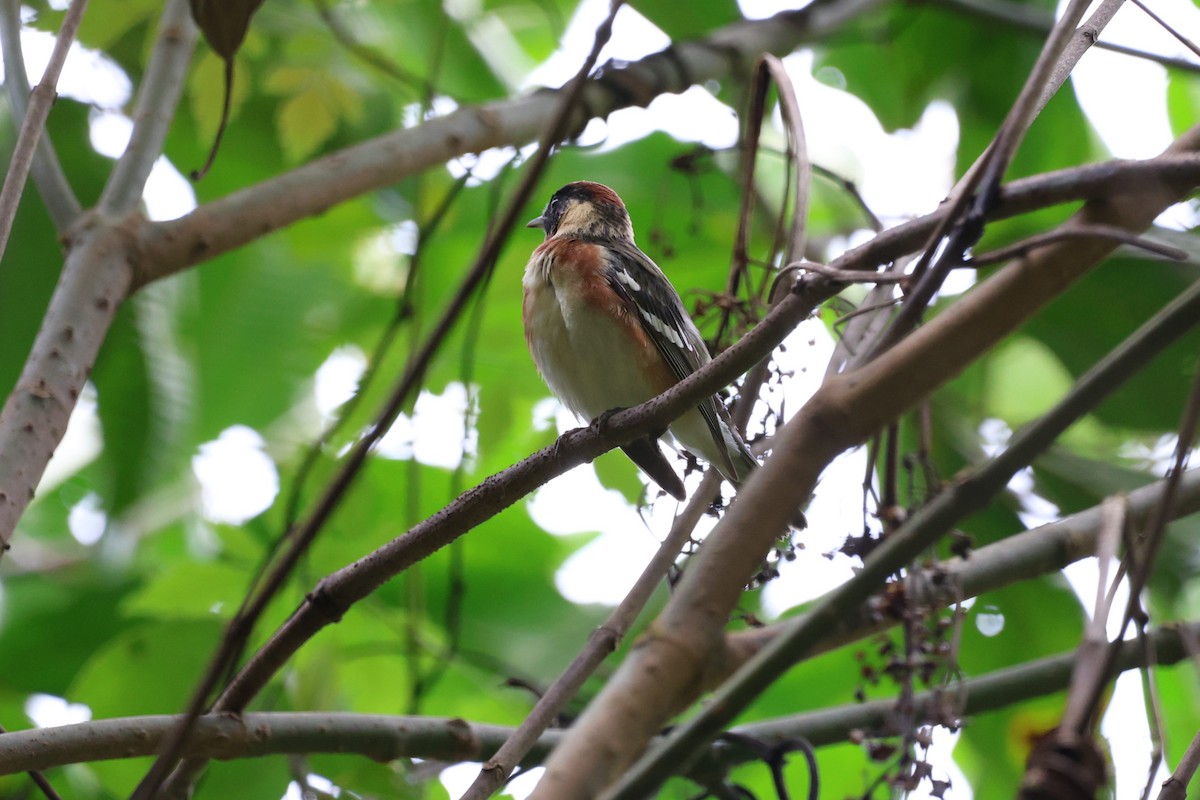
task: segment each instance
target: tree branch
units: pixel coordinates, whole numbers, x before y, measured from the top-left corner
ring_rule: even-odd
[[[709,470],[681,514],[676,517],[670,531],[625,597],[604,623],[593,631],[584,649],[543,695],[521,725],[483,765],[480,772],[460,800],[485,800],[499,789],[515,767],[521,763],[538,743],[557,715],[606,657],[615,650],[673,564],[692,534],[696,525],[718,495],[721,478],[715,470]]]
[[[61,234],[79,217],[82,209],[66,178],[48,133],[44,131],[37,144],[30,173],[56,230]],[[21,42],[20,5],[19,0],[0,0],[0,56],[3,60],[6,90],[14,122],[20,130],[28,110],[31,88],[26,70]]]
[[[382,762],[411,758],[448,762],[479,761],[514,732],[512,727],[467,722],[456,718],[374,715],[339,712],[272,712],[241,715],[206,715],[199,720],[187,753],[188,757],[225,760],[303,753],[353,753]],[[98,720],[63,726],[6,732],[0,736],[0,775],[75,764],[153,755],[171,728],[178,723],[178,716],[156,715]],[[963,713],[973,715],[1001,709],[1021,701],[1061,691],[1069,679],[1073,653],[1063,653],[965,680],[954,691],[964,699]],[[800,735],[817,747],[844,742],[854,729],[886,731],[893,704],[888,699],[785,716],[737,727],[733,731],[772,744]],[[1187,657],[1182,634],[1200,635],[1200,622],[1156,630],[1150,637],[1158,665],[1168,666]],[[724,774],[730,768],[755,758],[744,748],[721,741],[712,748],[688,775]],[[562,729],[543,732],[521,764],[527,766],[539,765],[566,734]],[[1118,663],[1121,671],[1141,667],[1143,650],[1132,640],[1122,646]],[[938,699],[935,692],[917,695],[918,708],[931,711]]]
[[[358,144],[201,207],[176,221],[151,224],[142,232],[144,262],[138,285],[166,276],[240,246],[359,195],[386,186],[458,156],[495,147],[527,144],[545,129],[559,103],[561,90],[540,90],[525,97],[462,108],[446,116]],[[662,93],[682,91],[692,84],[742,74],[762,52],[785,54],[804,42],[827,36],[849,21],[881,5],[883,0],[839,0],[829,3],[814,3],[799,11],[784,12],[768,19],[733,23],[703,40],[683,42],[633,63],[607,68],[585,87],[581,112],[572,117],[569,130],[580,130],[588,119],[605,116],[620,108],[646,105]]]
[[[1054,14],[1047,9],[1010,0],[928,0],[933,4],[975,16],[985,20],[994,20],[1044,37],[1054,25]],[[1195,73],[1200,71],[1200,64],[1183,58],[1168,56],[1104,40],[1097,40],[1094,47],[1160,64],[1167,67]]]
[[[874,361],[854,371],[832,377],[784,427],[775,441],[775,452],[749,480],[707,540],[652,629],[578,721],[562,747],[554,755],[532,797],[562,799],[595,796],[624,773],[664,722],[694,699],[709,672],[719,671],[725,657],[723,626],[751,575],[792,512],[788,498],[811,493],[821,471],[836,455],[861,442],[953,376],[1098,263],[1114,248],[1110,241],[1084,240],[1050,246],[1006,267]],[[1103,202],[1090,202],[1066,225],[1114,224],[1134,231],[1148,226],[1157,214],[1183,196],[1188,187],[1168,179],[1157,186],[1114,196]],[[1200,148],[1200,128],[1193,128],[1167,151],[1178,152]],[[790,297],[775,309],[780,312],[792,306]]]
[[[911,583],[916,593],[910,598],[912,603],[933,607],[946,607],[961,598],[975,597],[1022,581],[1057,572],[1070,564],[1095,555],[1097,538],[1102,526],[1102,507],[1098,505],[1063,519],[1006,538],[972,552],[968,558],[955,558],[922,570]],[[899,619],[880,617],[879,610],[868,603],[841,617],[812,652],[819,653],[859,640],[897,624]],[[739,665],[778,637],[782,628],[813,613],[806,612],[785,622],[727,634],[726,643],[733,656],[734,666]],[[1129,521],[1134,525],[1142,525],[1149,519],[1167,483],[1160,480],[1130,492],[1127,497]],[[1176,503],[1172,508],[1173,520],[1200,512],[1200,467],[1183,474]]]
[[[135,209],[140,201],[151,169],[162,153],[162,145],[175,112],[198,33],[191,17],[187,0],[170,0],[164,7],[154,47],[151,53],[138,94],[133,114],[134,128],[125,151],[117,162],[102,193],[98,206],[101,212],[119,214]]]
[[[0,257],[5,251],[19,203],[51,108],[57,96],[56,86],[64,63],[73,42],[88,0],[71,0],[42,78],[32,91],[27,104],[21,103],[13,108],[24,108],[25,112],[21,120],[18,137],[0,193]],[[19,20],[14,31],[14,16],[20,15],[6,2],[6,12],[0,17],[4,22],[6,46],[16,40],[18,44],[13,57],[5,58],[6,64],[21,58],[19,42]],[[46,199],[59,205],[64,199],[52,194]],[[67,203],[65,208],[52,212],[53,220],[71,206]],[[23,62],[18,71],[19,76],[24,74]],[[45,150],[42,157],[48,158],[51,151]],[[61,188],[51,182],[47,187]]]

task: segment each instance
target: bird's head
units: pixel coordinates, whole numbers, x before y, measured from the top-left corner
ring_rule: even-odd
[[[629,215],[620,197],[610,188],[601,184],[587,181],[578,181],[566,185],[555,193],[541,215],[528,223],[527,227],[543,229],[547,238],[558,236],[597,240],[614,239],[633,239],[633,230]]]

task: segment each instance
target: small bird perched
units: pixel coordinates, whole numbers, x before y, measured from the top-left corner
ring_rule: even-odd
[[[568,184],[554,194],[542,215],[527,224],[544,230],[546,239],[534,250],[524,273],[523,321],[527,344],[539,371],[553,393],[577,416],[589,421],[615,409],[638,405],[661,393],[712,360],[704,342],[670,282],[658,266],[636,246],[630,217],[620,197],[610,188],[598,183],[583,181]],[[711,464],[735,487],[759,464],[731,422],[727,410],[716,396],[711,396],[670,424],[669,431],[681,446]],[[657,436],[646,436],[622,447],[625,453],[668,493],[681,501],[686,496],[682,481],[659,449]]]

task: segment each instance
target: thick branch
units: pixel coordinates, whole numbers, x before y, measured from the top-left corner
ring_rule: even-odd
[[[382,762],[408,757],[447,762],[479,761],[513,733],[513,728],[446,718],[331,713],[291,712],[204,716],[199,720],[187,751],[188,757],[225,760],[300,753],[354,753]],[[99,720],[57,727],[8,732],[0,735],[0,774],[12,774],[31,769],[47,769],[64,765],[153,755],[166,734],[178,723],[178,716],[162,715]],[[800,736],[817,747],[846,741],[852,730],[885,732],[894,704],[888,699],[785,716],[735,728],[735,732],[772,744]],[[963,714],[975,715],[1062,690],[1069,679],[1073,653],[1065,653],[972,678],[954,687],[955,697],[963,697]],[[719,742],[690,774],[720,773],[755,756],[737,746]],[[1187,656],[1178,628],[1164,628],[1151,634],[1156,664],[1167,666]],[[541,763],[566,733],[560,729],[543,732],[521,763],[529,767]],[[1142,648],[1130,640],[1120,650],[1119,669],[1126,670],[1141,666]],[[933,709],[938,698],[931,691],[915,697],[919,716]],[[1200,636],[1200,623],[1190,623],[1185,630]]]
[[[65,430],[70,416],[118,308],[129,289],[133,272],[128,255],[128,237],[124,228],[103,224],[96,216],[85,216],[67,237],[68,258],[19,381],[0,411],[0,544],[4,550]]]
[[[1074,515],[1004,539],[976,550],[967,559],[955,558],[922,571],[907,583],[915,593],[910,599],[912,603],[933,607],[945,607],[959,599],[972,597],[1026,580],[1057,572],[1072,563],[1094,555],[1101,524],[1102,508],[1098,505]],[[842,617],[813,653],[823,652],[863,638],[897,624],[899,620],[880,617],[879,611],[868,604]],[[785,623],[727,634],[727,645],[734,655],[733,664],[742,663],[776,637]],[[1127,512],[1132,525],[1144,525],[1159,500],[1165,483],[1161,480],[1129,492]],[[1200,511],[1200,467],[1187,471],[1181,482],[1177,503],[1172,510],[1175,520]],[[803,619],[807,614],[791,618]]]
[[[561,800],[597,796],[624,772],[668,719],[696,698],[710,671],[720,671],[725,658],[723,628],[745,585],[792,512],[788,498],[811,493],[822,470],[838,454],[854,446],[936,389],[1077,280],[1112,250],[1111,242],[1087,240],[1042,249],[1002,270],[882,356],[858,370],[831,378],[779,433],[774,455],[752,476],[707,541],[646,638],[580,718],[551,761],[533,797]],[[1133,230],[1145,229],[1160,211],[1175,202],[1192,187],[1167,179],[1157,186],[1118,195],[1105,202],[1089,202],[1070,224],[1111,224]],[[1171,153],[1200,148],[1199,127],[1172,145]]]
[[[151,225],[143,232],[145,261],[138,284],[155,280],[230,250],[359,195],[383,187],[464,154],[532,141],[547,126],[560,102],[559,91],[541,90],[525,97],[462,108],[446,116],[366,141],[204,206],[179,220]],[[879,6],[883,0],[841,0],[831,3],[814,3],[801,10],[782,13],[768,19],[733,23],[703,40],[679,43],[661,52],[629,64],[607,69],[586,87],[582,111],[572,121],[571,130],[580,130],[586,121],[628,106],[644,106],[661,94],[682,91],[692,84],[744,75],[761,52],[785,54],[804,42],[826,37],[848,21]]]

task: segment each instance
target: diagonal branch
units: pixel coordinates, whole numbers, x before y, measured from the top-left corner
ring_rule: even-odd
[[[37,144],[31,170],[31,175],[56,230],[63,233],[80,214],[82,209],[67,180],[48,134],[44,132]],[[0,5],[0,56],[3,60],[6,90],[14,122],[21,127],[27,112],[32,91],[26,71],[21,41],[20,6],[19,0],[1,0]]]
[[[144,73],[145,77],[139,89],[133,114],[134,128],[125,151],[117,162],[102,193],[98,206],[103,212],[116,214],[130,211],[137,207],[153,165],[162,154],[162,146],[180,97],[198,32],[192,20],[187,0],[170,0],[164,7],[153,50]]]
[[[741,590],[794,510],[787,499],[811,492],[821,471],[835,456],[858,443],[914,405],[996,343],[1111,252],[1112,242],[1088,240],[1047,247],[1005,268],[874,361],[854,371],[831,378],[780,431],[773,456],[750,479],[710,536],[647,637],[583,714],[549,764],[533,798],[569,798],[593,796],[621,776],[664,722],[694,699],[709,672],[722,662],[723,625],[741,594]],[[1130,229],[1146,228],[1160,211],[1178,200],[1190,188],[1169,178],[1161,184],[1088,203],[1067,225],[1113,224]],[[1194,128],[1168,150],[1181,153],[1200,147],[1200,128]],[[790,307],[790,297],[777,307],[777,312]]]
[[[1058,521],[1008,537],[972,552],[969,558],[955,558],[923,570],[913,584],[916,591],[909,599],[914,604],[940,608],[950,606],[959,599],[974,597],[1029,579],[1058,572],[1070,564],[1095,555],[1098,536],[1102,528],[1102,506],[1098,505]],[[812,650],[813,654],[824,652],[884,630],[898,623],[899,619],[881,613],[874,603],[867,603],[843,615]],[[785,626],[810,615],[810,611],[791,618],[788,622],[726,634],[726,643],[733,656],[731,670],[776,639]],[[1150,518],[1166,487],[1166,480],[1160,480],[1130,492],[1127,497],[1127,515],[1132,524],[1142,525]],[[1200,512],[1200,472],[1200,468],[1190,470],[1182,477],[1176,504],[1172,508],[1172,518],[1177,519]]]
[[[669,775],[670,764],[686,761],[690,754],[703,745],[797,660],[808,654],[845,613],[853,611],[884,585],[889,576],[901,570],[963,518],[985,506],[1015,475],[1073,424],[1150,361],[1152,357],[1200,322],[1200,280],[1086,373],[1057,405],[1039,420],[1016,434],[1005,451],[983,468],[938,495],[874,549],[852,579],[832,592],[808,615],[785,627],[785,632],[752,658],[725,684],[705,710],[671,733],[666,743],[640,762],[605,797],[614,800],[641,797]]]
[[[81,21],[88,0],[71,0],[43,75],[37,86],[33,88],[27,104],[18,103],[17,108],[24,107],[25,112],[21,121],[18,137],[0,193],[0,257],[4,253],[29,172],[37,156],[37,149],[51,108],[57,96],[57,82]],[[4,14],[6,46],[19,41],[19,24],[14,28],[13,3],[8,3]],[[19,43],[13,56],[5,59],[8,64],[20,57]],[[67,209],[62,209],[51,214],[56,220]],[[48,149],[43,151],[43,163],[51,155]],[[47,198],[62,202],[63,198],[52,195]],[[22,63],[17,74],[24,75]],[[73,200],[67,188],[67,196]]]
[[[448,115],[349,147],[257,185],[205,205],[179,220],[148,225],[142,232],[144,262],[138,285],[166,276],[240,246],[359,195],[380,188],[464,154],[535,140],[552,118],[563,90],[540,90],[524,97],[460,109]],[[801,10],[785,12],[764,20],[735,22],[705,39],[678,43],[661,52],[622,66],[610,66],[585,86],[582,105],[585,110],[572,117],[569,130],[580,130],[586,121],[628,106],[644,106],[663,93],[684,91],[689,85],[740,74],[763,52],[784,54],[802,43],[828,36],[851,20],[882,5],[883,0],[839,0],[827,3],[814,3]]]
[[[1054,14],[1046,8],[1007,0],[928,0],[928,2],[988,20],[994,20],[1044,37],[1054,25]],[[1167,67],[1193,72],[1200,72],[1200,63],[1183,58],[1156,53],[1101,39],[1095,42],[1094,47],[1160,64]]]
[[[355,753],[383,763],[409,757],[442,762],[478,761],[514,732],[512,728],[448,718],[376,715],[339,712],[268,712],[240,715],[207,715],[200,720],[187,754],[199,758],[240,759],[299,753]],[[152,755],[179,718],[167,714],[96,720],[70,725],[8,732],[0,736],[0,775],[74,764]],[[789,715],[734,728],[737,733],[771,744],[801,736],[817,747],[846,742],[854,730],[885,730],[894,705],[888,699]],[[1063,653],[988,673],[962,682],[954,691],[964,698],[964,714],[977,715],[1061,690],[1069,680],[1074,653]],[[1159,665],[1171,665],[1189,656],[1183,638],[1200,634],[1200,622],[1156,629],[1149,637]],[[687,774],[692,777],[726,773],[730,768],[754,757],[746,749],[719,742]],[[539,737],[521,765],[532,766],[540,764],[565,735],[564,730],[549,730]],[[1143,665],[1143,649],[1128,641],[1120,650],[1118,665],[1122,671]],[[936,711],[940,697],[931,691],[914,698],[924,713]]]

